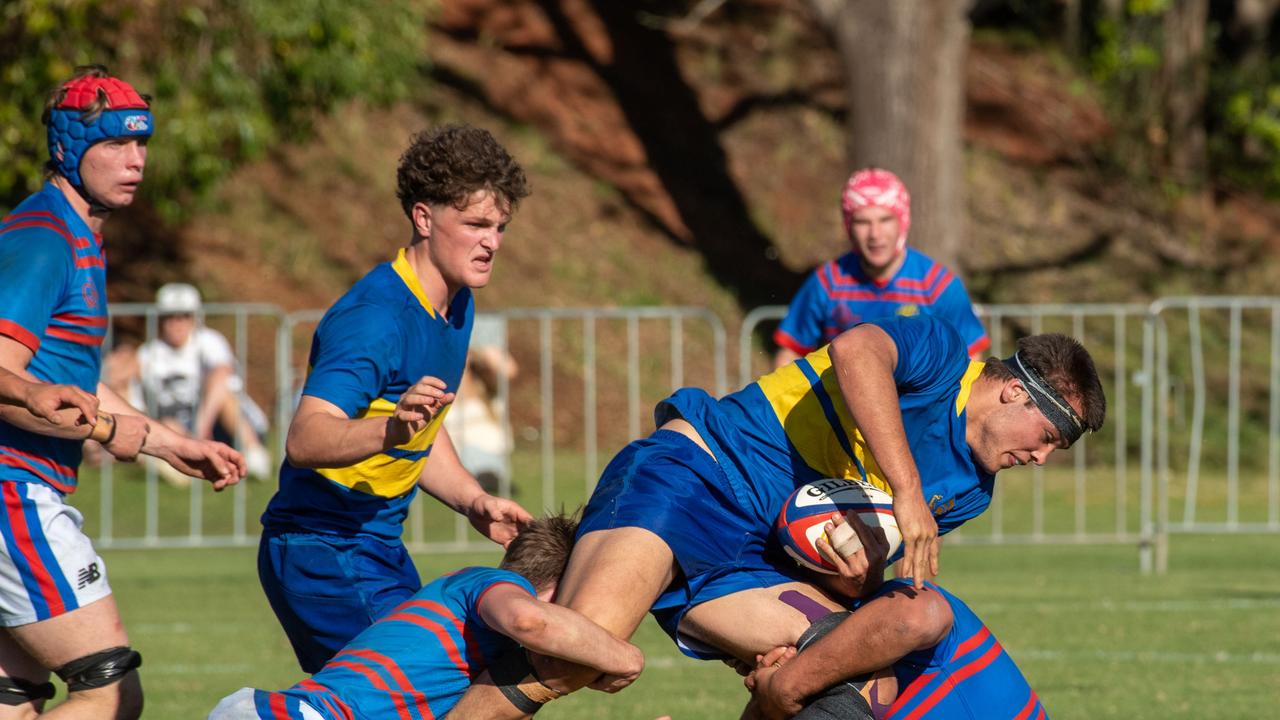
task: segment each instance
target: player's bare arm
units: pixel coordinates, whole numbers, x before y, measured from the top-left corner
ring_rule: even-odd
[[[482,616],[490,626],[517,641],[527,649],[595,669],[611,679],[607,691],[615,692],[632,683],[644,669],[644,659],[641,650],[628,642],[620,640],[584,616],[567,608],[537,600],[513,584],[493,587],[485,596],[478,608]]]
[[[98,399],[74,386],[44,383],[33,376],[26,369],[33,356],[30,349],[9,337],[0,335],[0,419],[28,431],[59,438],[82,439],[89,436],[96,421]]]
[[[161,459],[185,474],[207,480],[218,491],[237,483],[245,476],[247,469],[243,455],[221,442],[190,438],[143,414],[107,386],[99,384],[100,410],[111,415],[116,427],[114,436],[103,443],[105,448],[119,459],[131,459],[141,453]]]
[[[931,647],[942,641],[951,627],[953,616],[949,606],[939,593],[929,588],[917,589],[904,587],[872,600],[849,616],[827,635],[793,657],[757,670],[746,680],[761,718],[788,717],[801,710],[806,699],[842,681],[888,667],[911,652]]]
[[[288,431],[286,453],[290,463],[299,468],[333,468],[353,465],[393,447],[406,443],[453,399],[453,394],[445,391],[444,383],[435,378],[425,377],[402,394],[391,417],[349,418],[343,410],[332,403],[314,396],[303,395]]]
[[[489,539],[505,547],[516,535],[521,527],[532,521],[532,516],[514,501],[487,493],[472,474],[463,467],[446,429],[442,425],[434,442],[430,459],[424,466],[418,482],[420,488],[460,514],[466,516],[476,530]]]
[[[839,335],[830,345],[829,352],[845,402],[893,491],[895,516],[903,537],[904,565],[918,587],[938,573],[938,525],[922,496],[919,473],[912,456],[903,425],[893,374],[898,361],[896,345],[885,331],[875,325],[865,324]]]

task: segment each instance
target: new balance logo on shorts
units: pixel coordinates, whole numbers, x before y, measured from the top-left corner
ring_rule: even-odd
[[[98,580],[102,577],[96,562],[90,564],[88,567],[80,569],[78,573],[78,581],[77,588],[82,589]]]

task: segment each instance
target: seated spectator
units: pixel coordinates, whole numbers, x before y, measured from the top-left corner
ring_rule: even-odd
[[[500,320],[481,316],[476,320],[464,375],[444,421],[445,428],[464,468],[473,474],[487,492],[497,493],[503,481],[509,479],[509,457],[513,446],[511,434],[505,418],[506,405],[502,390],[504,378],[508,383],[516,377],[518,369],[515,359],[505,350],[505,329]]]
[[[140,407],[148,408],[169,427],[200,439],[213,439],[236,446],[244,452],[250,476],[264,479],[274,474],[270,457],[263,445],[268,422],[265,414],[243,390],[245,384],[236,372],[237,363],[229,343],[221,333],[203,325],[198,318],[202,305],[200,293],[194,286],[184,283],[168,283],[158,290],[155,303],[159,318],[158,337],[143,343],[136,351],[136,364],[129,369],[127,349],[121,349],[108,365],[112,374],[131,376],[130,400]],[[167,483],[184,486],[189,482],[185,477],[162,474]]]

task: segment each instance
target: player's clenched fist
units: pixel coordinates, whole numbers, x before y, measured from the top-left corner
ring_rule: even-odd
[[[388,426],[388,444],[393,446],[407,443],[430,422],[447,405],[453,401],[454,393],[448,391],[445,382],[436,377],[424,376],[401,395]]]

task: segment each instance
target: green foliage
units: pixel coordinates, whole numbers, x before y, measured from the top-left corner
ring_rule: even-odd
[[[278,143],[306,136],[312,118],[347,100],[387,103],[403,97],[419,76],[428,3],[423,0],[191,0],[138,5],[102,0],[15,0],[3,9],[0,91],[7,99],[0,117],[0,204],[8,204],[38,186],[45,153],[44,132],[38,120],[45,92],[69,75],[74,65],[100,61],[152,96],[158,131],[152,143],[145,191],[169,220],[181,219],[183,201],[206,192],[240,162],[257,157]]]
[[[1215,78],[1214,98],[1222,109],[1221,130],[1211,146],[1215,156],[1222,159],[1222,172],[1237,185],[1263,189],[1269,196],[1280,196],[1280,65],[1265,72],[1239,73]]]

